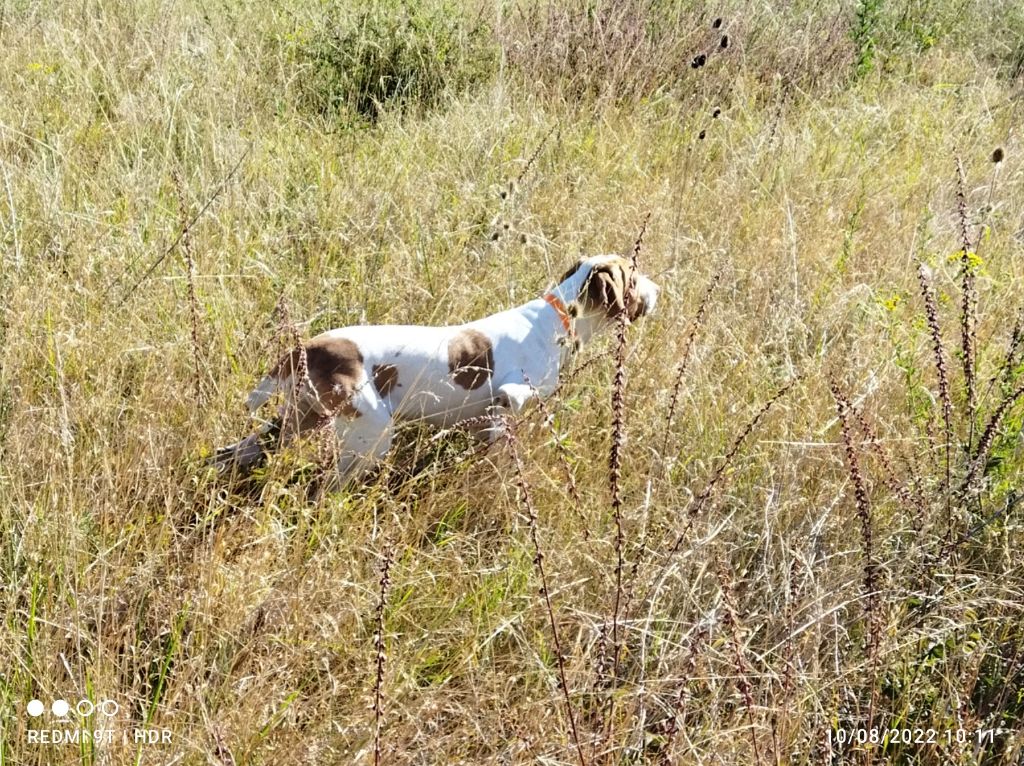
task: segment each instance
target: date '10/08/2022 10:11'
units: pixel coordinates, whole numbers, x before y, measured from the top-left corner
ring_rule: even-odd
[[[945,729],[921,728],[873,728],[837,728],[828,730],[828,740],[830,747],[859,746],[870,744],[886,745],[890,744],[919,745],[938,744],[942,745],[974,743],[980,745],[990,745],[995,743],[996,739],[1012,733],[1002,728],[982,729]]]

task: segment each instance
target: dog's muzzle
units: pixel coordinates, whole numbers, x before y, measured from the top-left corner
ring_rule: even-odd
[[[636,288],[641,304],[640,316],[646,316],[654,312],[658,298],[660,288],[651,280],[644,276],[638,276],[637,281]]]

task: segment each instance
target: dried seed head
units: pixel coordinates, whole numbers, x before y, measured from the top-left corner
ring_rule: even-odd
[[[1002,162],[1004,158],[1004,151],[1002,147],[997,147],[993,152],[991,156],[991,161],[998,164]]]

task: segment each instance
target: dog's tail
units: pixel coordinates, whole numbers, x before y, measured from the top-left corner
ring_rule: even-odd
[[[258,431],[233,444],[218,448],[208,461],[208,465],[215,466],[219,474],[235,473],[241,476],[246,476],[264,464],[269,453],[277,444],[280,439],[282,418],[276,417],[260,427]]]
[[[271,398],[278,389],[280,385],[278,377],[272,373],[264,377],[259,383],[256,388],[251,391],[246,400],[246,405],[251,413],[256,411]]]
[[[245,476],[264,463],[270,450],[274,447],[281,434],[281,418],[277,417],[262,425],[256,432],[235,443],[219,448],[207,463],[216,467],[220,474],[233,472]],[[279,379],[272,373],[262,379],[257,386],[247,397],[246,404],[250,413],[254,413],[273,396],[279,387]]]

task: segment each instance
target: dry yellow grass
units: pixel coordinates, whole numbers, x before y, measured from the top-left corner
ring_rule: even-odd
[[[551,93],[499,58],[493,76],[425,111],[384,110],[376,122],[350,124],[303,108],[301,48],[316,31],[322,9],[297,2],[274,8],[146,1],[4,5],[0,17],[0,145],[2,248],[0,355],[0,764],[372,763],[374,756],[375,633],[382,549],[395,541],[384,622],[381,763],[577,763],[514,462],[506,447],[478,456],[464,437],[408,430],[379,478],[336,494],[309,493],[316,446],[277,458],[254,484],[229,487],[201,467],[202,456],[248,429],[242,399],[276,353],[274,308],[283,293],[302,334],[353,323],[457,323],[534,297],[579,254],[629,250],[648,211],[641,264],[665,288],[658,314],[629,330],[621,486],[626,586],[620,668],[609,669],[617,544],[609,491],[614,337],[583,350],[581,360],[596,358],[549,403],[552,428],[535,414],[518,425],[518,451],[530,492],[584,763],[781,763],[864,762],[1012,764],[1021,758],[1022,615],[1019,404],[1006,406],[978,493],[955,494],[990,414],[1020,382],[1017,362],[1003,364],[1022,292],[1020,90],[996,48],[943,36],[852,79],[851,11],[725,12],[731,58],[710,59],[707,84],[622,100]],[[161,726],[174,732],[171,745],[28,745],[27,700],[117,700],[116,730]],[[970,435],[960,362],[956,154],[963,159],[977,260],[979,416]],[[954,488],[944,488],[943,435],[931,343],[917,280],[917,260],[931,265],[955,402]],[[830,374],[883,445],[853,426],[880,592],[866,598],[864,544]],[[936,729],[936,743],[830,751],[828,731],[867,725]],[[698,302],[716,273],[721,278],[697,333],[670,432],[665,424],[678,362]],[[196,217],[188,233],[197,305],[195,346],[181,227]],[[799,376],[723,465],[730,447],[774,393]],[[502,35],[522,34],[513,12],[477,10]],[[816,80],[792,74],[832,48],[839,52]],[[583,501],[578,514],[567,490],[566,459]],[[877,603],[873,635],[866,635],[865,601]],[[978,747],[974,730],[1007,729]]]

